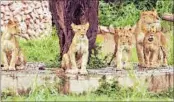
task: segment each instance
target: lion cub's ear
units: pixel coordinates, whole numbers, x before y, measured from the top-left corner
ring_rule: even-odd
[[[87,21],[87,23],[83,25],[83,29],[86,31],[87,31],[89,27],[89,23]]]
[[[71,25],[72,29],[73,28],[76,26],[73,22]]]
[[[76,32],[78,31],[78,25],[77,25],[73,23],[71,25],[73,31]]]
[[[121,30],[120,26],[119,28],[117,28],[116,27],[115,32],[119,32]]]
[[[115,29],[115,33],[116,35],[120,35],[120,32],[124,29],[121,27],[119,27]]]
[[[128,30],[132,32],[134,30],[132,28],[128,28],[130,29]]]
[[[8,25],[12,25],[14,22],[11,20],[9,20],[8,23]]]
[[[152,11],[156,12],[156,9],[154,8],[152,8]]]
[[[11,26],[12,27],[18,25],[18,22],[10,19],[9,18],[9,22],[8,20],[7,26]]]
[[[89,24],[89,23],[88,21],[85,25],[85,26],[88,30]]]
[[[143,11],[141,11],[140,16],[146,15],[145,14],[145,12]]]
[[[113,25],[110,25],[109,28],[109,32],[114,34],[115,33],[115,29]]]

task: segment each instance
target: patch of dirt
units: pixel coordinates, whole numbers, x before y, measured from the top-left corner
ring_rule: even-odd
[[[128,70],[124,69],[119,70],[114,67],[109,67],[97,69],[90,69],[88,70],[90,74],[94,74],[95,76],[95,74],[100,75],[127,75],[130,71],[130,73],[132,72],[137,74],[138,75],[145,73],[157,73],[155,74],[160,73],[172,72],[174,71],[174,67],[173,66],[161,67],[151,69],[143,68],[144,69],[140,68],[142,69],[139,68],[137,63],[132,64],[134,65],[134,69],[133,70],[127,69]]]
[[[9,71],[2,71],[1,74],[5,74],[16,73],[27,74],[31,74],[42,73],[50,71],[48,69],[47,71],[45,70],[46,66],[44,63],[40,62],[27,62],[27,63],[24,69],[23,70]]]

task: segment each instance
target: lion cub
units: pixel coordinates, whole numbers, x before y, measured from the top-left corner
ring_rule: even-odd
[[[114,37],[115,41],[115,51],[114,53],[116,57],[116,64],[118,69],[127,68],[128,66],[128,62],[131,56],[131,52],[133,41],[132,43],[133,39],[133,29],[130,27],[124,27],[126,28],[122,28],[116,29]]]
[[[10,70],[23,69],[26,62],[24,57],[19,47],[19,46],[18,42],[15,36],[16,35],[20,33],[19,26],[20,25],[16,24],[18,23],[12,20],[9,20],[9,21],[5,27],[5,29],[2,35],[1,40],[1,50],[2,66],[3,64],[2,70]]]
[[[72,28],[75,33],[74,38],[73,36],[72,42],[69,48],[69,51],[65,54],[63,55],[62,64],[62,68],[66,69],[66,73],[70,73],[75,74],[79,72],[81,73],[79,74],[87,74],[86,66],[87,66],[88,57],[89,51],[88,53],[88,48],[89,44],[88,39],[86,35],[87,29],[88,31],[89,23],[87,23],[83,25],[79,25],[71,24]],[[78,61],[76,60],[80,60],[80,62]],[[79,69],[80,67],[80,71]],[[77,63],[78,62],[80,63]]]
[[[145,67],[151,67],[151,68],[155,67],[159,67],[161,64],[161,53],[159,52],[162,52],[163,60],[162,65],[165,66],[167,65],[167,55],[165,46],[166,42],[166,41],[165,37],[161,31],[157,31],[155,27],[153,26],[150,31],[146,33],[143,43],[144,56],[145,62]]]

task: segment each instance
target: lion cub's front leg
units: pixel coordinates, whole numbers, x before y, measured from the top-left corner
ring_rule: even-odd
[[[71,65],[71,69],[67,69],[66,72],[67,73],[77,74],[78,72],[77,64],[76,63],[75,52],[70,52],[69,54]]]
[[[130,65],[131,65],[130,62],[131,54],[131,50],[129,48],[125,53],[125,58],[124,65],[123,65],[125,69],[130,69],[131,68]]]
[[[82,58],[81,67],[80,74],[87,74],[88,73],[86,69],[87,65],[88,58],[89,52],[87,50],[85,53],[84,51]]]
[[[149,53],[151,53],[147,50],[145,49],[147,48],[142,49],[144,50],[144,57],[145,63],[144,67],[148,67],[146,68],[150,67],[149,64],[150,66],[149,61]]]
[[[26,61],[25,57],[21,51],[20,51],[18,56],[18,60],[16,61],[16,65],[19,65],[15,68],[19,70],[24,69],[26,62]]]
[[[116,64],[118,69],[122,69],[123,68],[122,57],[122,53],[123,55],[122,51],[118,50],[116,54]]]
[[[144,67],[144,56],[143,45],[142,47],[141,43],[137,42],[136,46],[138,59],[139,63],[140,68],[141,67]]]
[[[17,49],[13,50],[15,51],[12,51],[12,57],[10,63],[9,70],[16,70],[15,67],[15,66],[17,59],[18,56],[17,55],[18,51],[17,53]]]

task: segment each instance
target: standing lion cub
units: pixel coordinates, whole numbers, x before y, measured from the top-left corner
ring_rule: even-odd
[[[131,55],[131,53],[133,42],[133,37],[134,39],[133,33],[133,29],[130,27],[124,27],[126,28],[122,28],[116,29],[114,37],[115,41],[115,50],[114,55],[116,58],[116,64],[118,69],[126,68],[127,69],[129,64],[128,63],[130,59]]]
[[[88,43],[89,45],[88,39],[86,35],[87,29],[88,31],[89,23],[87,23],[83,25],[79,25],[71,24],[72,28],[75,33],[74,38],[73,36],[72,42],[67,53],[63,55],[62,62],[62,68],[66,69],[66,73],[78,74],[76,73],[80,72],[80,74],[87,74],[86,65],[87,67],[88,56],[89,52],[88,51],[89,46]],[[80,61],[77,61],[78,60]]]
[[[145,67],[148,67],[153,68],[158,67],[162,65],[162,66],[166,66],[167,64],[167,58],[166,43],[166,39],[164,35],[161,31],[156,31],[156,28],[153,26],[149,32],[147,32],[144,38],[143,45],[144,55],[145,63]],[[162,57],[162,64],[161,61],[161,55]],[[162,52],[161,54],[159,53]]]
[[[12,20],[9,20],[8,24],[5,27],[5,29],[2,35],[1,40],[1,58],[2,62],[1,64],[3,65],[2,70],[10,70],[23,69],[25,64],[26,64],[25,58],[24,57],[19,47],[18,41],[17,40],[15,36],[16,35],[20,34],[19,25],[17,24],[18,23]],[[16,67],[17,66],[19,67]]]

